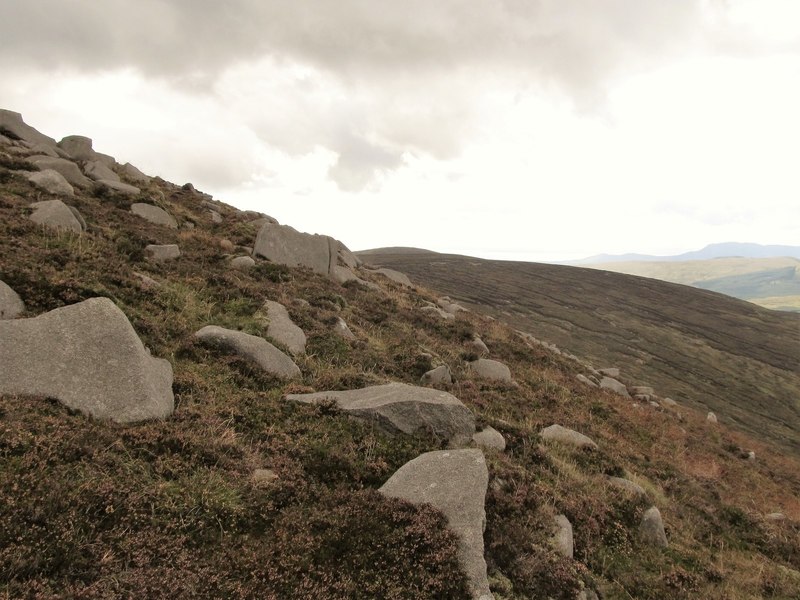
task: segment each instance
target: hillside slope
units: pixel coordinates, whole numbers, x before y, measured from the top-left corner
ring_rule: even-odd
[[[740,429],[800,454],[800,315],[770,311],[723,295],[660,281],[585,268],[480,259],[453,255],[381,252],[374,250],[364,257],[372,263],[404,271],[416,282],[441,292],[596,363],[619,366],[639,380],[651,382],[669,396],[696,407],[711,410]]]

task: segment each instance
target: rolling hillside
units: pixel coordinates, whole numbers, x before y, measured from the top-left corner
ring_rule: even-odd
[[[723,421],[800,454],[800,315],[767,310],[720,294],[650,279],[585,268],[492,260],[433,253],[396,253],[389,251],[371,250],[363,256],[371,263],[403,271],[414,281],[438,291],[597,364],[618,366],[633,377],[653,384],[672,397],[697,407],[715,411]]]

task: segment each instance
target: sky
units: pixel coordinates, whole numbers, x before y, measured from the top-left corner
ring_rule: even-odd
[[[483,257],[519,260],[570,260],[601,253],[675,254],[726,241],[800,245],[800,2],[793,0],[343,0],[0,0],[0,107],[21,112],[26,122],[55,139],[75,133],[92,137],[96,149],[175,183],[192,182],[197,188],[239,208],[261,211],[302,231],[333,235],[355,250],[386,246],[412,246]]]

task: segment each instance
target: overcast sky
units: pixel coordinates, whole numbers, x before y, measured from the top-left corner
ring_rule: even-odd
[[[603,252],[679,253],[723,240],[800,245],[800,8],[798,0],[167,0],[0,0],[0,107],[20,111],[28,123],[54,138],[77,133],[93,137],[95,148],[176,183],[187,182],[237,207],[262,211],[300,230],[334,235],[353,249],[402,245],[488,257],[533,260],[572,259]]]

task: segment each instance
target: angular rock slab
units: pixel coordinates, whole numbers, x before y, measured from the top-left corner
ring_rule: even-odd
[[[108,419],[121,423],[168,417],[173,412],[172,367],[168,361],[152,357],[143,345],[124,313],[108,298],[93,298],[79,303],[54,310],[34,318],[0,321],[0,393],[54,397],[70,408],[100,419]]]
[[[267,330],[267,336],[286,346],[292,354],[296,355],[305,353],[307,339],[305,334],[302,329],[293,322],[287,310],[282,304],[272,301],[266,301],[264,306],[269,322]]]
[[[420,381],[422,385],[430,384],[435,385],[439,384],[450,385],[453,383],[451,371],[447,365],[441,365],[428,371],[421,376]]]
[[[639,496],[646,496],[645,490],[639,485],[628,479],[618,477],[608,476],[608,482],[614,486],[628,493]]]
[[[582,374],[577,374],[576,379],[580,382],[591,387],[596,387],[594,388],[600,387],[596,383],[586,376]]]
[[[128,184],[117,181],[104,179],[96,182],[98,187],[101,189],[105,188],[125,195],[133,196],[138,195],[141,191],[139,188]]]
[[[465,445],[469,442],[475,430],[474,416],[468,408],[454,396],[446,392],[396,382],[388,384],[347,391],[330,391],[307,394],[288,394],[285,399],[307,403],[319,403],[327,400],[334,401],[342,411],[353,416],[373,420],[389,430],[410,434],[422,429],[430,429],[438,436],[448,441],[453,446]]]
[[[218,326],[206,326],[194,334],[196,338],[211,346],[220,347],[231,351],[259,367],[268,373],[282,379],[291,379],[302,375],[298,366],[286,355],[263,338],[238,331],[226,329]]]
[[[16,292],[9,286],[0,279],[0,319],[14,319],[25,310],[24,303]]]
[[[468,367],[479,377],[487,379],[509,383],[513,382],[510,370],[506,365],[496,360],[479,358],[480,359],[468,363]]]
[[[415,504],[430,504],[446,516],[449,526],[459,537],[459,559],[468,577],[472,598],[479,600],[492,600],[484,555],[483,533],[485,526],[485,498],[488,482],[488,471],[483,453],[477,449],[464,449],[428,452],[403,465],[378,491],[389,497],[402,499]]]
[[[84,189],[88,188],[92,185],[92,181],[83,174],[77,164],[69,160],[62,158],[52,157],[48,155],[35,155],[25,159],[30,163],[36,165],[39,169],[44,170],[50,169],[56,171],[62,175],[72,186]]]
[[[407,275],[401,272],[387,268],[380,268],[370,272],[383,275],[385,277],[404,287],[412,287],[413,284]]]
[[[70,208],[60,200],[49,200],[35,203],[29,206],[35,210],[29,218],[38,224],[60,229],[70,230],[80,234],[83,230],[81,223]]]
[[[654,506],[646,510],[642,518],[639,529],[640,536],[643,542],[652,546],[664,548],[668,546],[668,542],[660,512],[658,508]]]
[[[131,180],[137,183],[146,184],[152,179],[145,174],[132,164],[128,162],[121,167],[121,172]]]
[[[553,441],[579,448],[585,448],[598,449],[597,444],[590,438],[580,433],[557,424],[553,424],[540,432],[542,439],[548,441]]]
[[[96,181],[107,180],[119,182],[120,178],[116,173],[100,160],[94,160],[92,161],[88,161],[84,166],[84,173],[90,178]]]
[[[337,317],[337,320],[334,326],[334,332],[343,338],[351,341],[356,340],[356,336],[352,332],[346,322],[341,317]]]
[[[630,398],[628,391],[625,385],[615,379],[608,376],[604,376],[601,380],[600,384],[600,388],[607,389],[611,390],[620,395]]]
[[[57,145],[64,151],[74,160],[85,161],[90,161],[97,160],[97,154],[93,149],[91,139],[87,137],[78,135],[65,136]]]
[[[10,134],[15,139],[20,139],[31,144],[42,144],[51,147],[56,145],[55,140],[41,133],[24,122],[20,113],[4,109],[0,109],[0,133],[5,132]]]
[[[32,183],[38,188],[54,195],[65,196],[74,196],[74,189],[60,173],[51,169],[30,173],[26,175],[26,179]]]
[[[154,224],[161,225],[174,229],[177,229],[177,222],[171,215],[161,208],[147,203],[135,203],[130,206],[130,211],[134,214]]]

